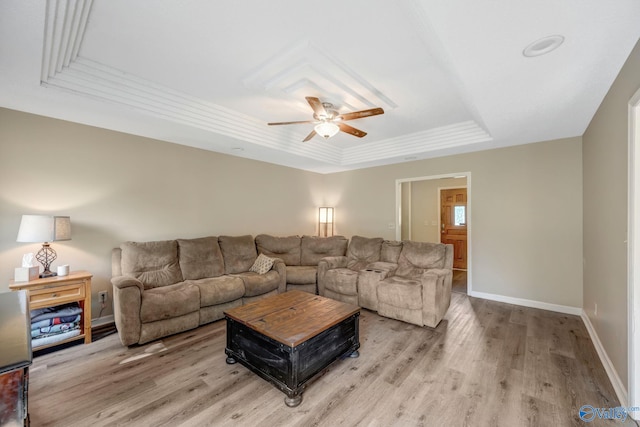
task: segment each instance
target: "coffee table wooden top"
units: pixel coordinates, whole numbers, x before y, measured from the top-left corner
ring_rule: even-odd
[[[360,307],[305,292],[293,290],[228,310],[224,314],[235,321],[241,323],[262,334],[293,348],[355,314],[360,312]]]

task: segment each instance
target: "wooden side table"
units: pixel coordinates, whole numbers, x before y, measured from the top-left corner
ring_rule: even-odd
[[[20,282],[10,281],[9,286],[10,290],[27,290],[30,310],[41,308],[52,307],[77,301],[82,309],[81,320],[81,331],[80,335],[52,344],[37,347],[33,350],[37,350],[81,339],[87,344],[91,342],[91,282],[92,274],[86,271],[75,271],[66,276],[56,276],[38,279],[26,282]]]

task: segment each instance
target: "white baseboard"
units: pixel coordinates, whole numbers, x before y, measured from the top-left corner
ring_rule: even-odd
[[[106,315],[108,316],[104,316],[97,318],[91,320],[91,326],[94,327],[101,326],[107,324],[113,323],[115,322],[114,317],[114,315]]]
[[[531,300],[488,293],[471,291],[467,295],[474,297],[506,303],[551,311],[581,316],[583,311],[580,307],[567,306]]]
[[[628,394],[626,389],[603,346],[595,329],[588,316],[584,310],[582,310],[581,317],[598,354],[608,376],[611,382],[615,392],[620,402],[620,406],[628,407]]]

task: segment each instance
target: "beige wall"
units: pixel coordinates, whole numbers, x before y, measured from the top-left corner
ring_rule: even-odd
[[[59,256],[53,266],[70,263],[71,269],[85,269],[94,273],[92,312],[98,317],[97,291],[110,289],[110,250],[125,240],[155,240],[225,234],[254,234],[268,232],[276,235],[299,234],[316,234],[317,207],[323,204],[322,175],[172,144],[0,108],[0,277],[0,291],[6,291],[15,267],[20,266],[22,253],[37,252],[41,244],[15,243],[21,215],[25,213],[70,215],[72,223],[72,241],[52,243]],[[112,313],[110,305],[102,316]]]
[[[0,109],[0,200],[3,204],[0,213],[0,290],[4,290],[24,252],[37,251],[40,245],[14,242],[22,213],[51,213],[71,215],[73,226],[73,241],[54,243],[60,262],[95,273],[93,293],[110,288],[110,249],[125,240],[150,240],[209,235],[269,232],[277,235],[315,233],[317,205],[336,206],[336,234],[395,237],[395,198],[395,179],[471,172],[470,190],[473,287],[476,291],[575,307],[582,307],[582,243],[581,138],[574,138],[328,175],[324,176],[76,124]],[[559,212],[569,215],[568,221],[559,221]],[[94,314],[100,312],[94,298]]]
[[[582,170],[581,137],[525,145],[334,174],[326,176],[327,201],[335,205],[338,213],[336,229],[343,235],[378,235],[392,240],[395,236],[395,230],[388,227],[395,222],[395,180],[399,179],[471,172],[469,187],[473,290],[475,291],[574,307],[582,307]]]
[[[628,104],[630,99],[640,87],[640,44],[637,44],[583,136],[584,202],[584,308],[620,378],[627,387],[627,244],[627,226]],[[595,309],[597,303],[598,309],[596,316]]]

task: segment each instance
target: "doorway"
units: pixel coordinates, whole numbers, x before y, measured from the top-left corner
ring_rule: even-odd
[[[464,188],[452,188],[440,189],[440,228],[441,232],[440,239],[441,243],[453,245],[454,253],[453,268],[459,270],[467,270],[467,264],[467,190],[465,186]]]
[[[460,269],[454,270],[454,292],[472,293],[472,245],[471,172],[466,172],[449,174],[400,179],[396,179],[396,240],[410,240],[426,242],[441,242],[442,221],[440,189],[466,188],[466,205],[465,209],[466,241],[465,247],[466,261],[466,270]]]

